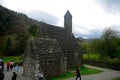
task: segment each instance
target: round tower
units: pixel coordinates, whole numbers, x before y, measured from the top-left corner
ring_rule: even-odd
[[[72,33],[72,16],[69,11],[68,9],[66,13],[64,16],[64,28],[65,28],[67,32]]]

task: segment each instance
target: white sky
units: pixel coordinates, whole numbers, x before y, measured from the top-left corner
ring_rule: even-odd
[[[68,9],[70,11],[73,17],[73,31],[74,35],[78,37],[78,36],[90,38],[100,37],[102,31],[105,27],[114,26],[112,25],[119,26],[120,24],[120,15],[118,14],[113,14],[104,10],[99,4],[97,4],[96,0],[1,0],[0,3],[2,5],[10,9],[15,11],[24,13],[30,17],[31,17],[38,20],[42,20],[46,22],[54,25],[63,26],[64,15]],[[47,19],[44,19],[45,18]]]

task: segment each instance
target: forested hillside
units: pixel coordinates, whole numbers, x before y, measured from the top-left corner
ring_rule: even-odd
[[[24,14],[12,11],[8,9],[3,7],[0,4],[0,54],[9,55],[21,55],[24,51],[26,43],[27,40],[29,36],[34,36],[38,35],[39,30],[38,27],[39,25],[40,27],[40,22],[38,22],[34,20],[29,18]]]

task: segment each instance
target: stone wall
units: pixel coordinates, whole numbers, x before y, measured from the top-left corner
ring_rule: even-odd
[[[35,80],[37,72],[35,72],[39,70],[36,69],[37,64],[35,63],[38,62],[32,59],[29,60],[25,62],[27,63],[22,64],[24,65],[24,72],[23,70],[24,76],[30,77],[28,78],[31,78],[31,80]]]
[[[41,68],[45,75],[43,76],[47,77],[51,77],[59,75],[66,73],[66,66],[67,68],[66,63],[66,59],[49,59],[51,60],[43,61],[39,62]]]
[[[24,75],[27,77],[29,77],[34,80],[34,79],[37,80],[37,76],[36,75],[40,72],[42,71],[45,78],[46,77],[51,77],[56,76],[61,74],[66,73],[67,63],[67,61],[64,55],[57,42],[55,39],[45,38],[39,38],[33,39],[35,38],[30,38],[28,41],[28,45],[26,47],[25,51],[23,64],[24,70]]]
[[[81,64],[81,56],[80,52],[73,51],[69,51],[65,53],[67,58],[67,67],[68,69],[82,65]]]

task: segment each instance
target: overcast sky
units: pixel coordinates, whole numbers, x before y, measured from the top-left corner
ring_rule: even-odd
[[[68,9],[70,11],[73,17],[73,34],[77,37],[92,38],[97,38],[101,36],[103,29],[105,29],[107,27],[113,27],[118,30],[120,30],[120,0],[0,0],[0,4],[3,6],[7,7],[7,8],[18,12],[25,13],[27,16],[40,21],[43,21],[50,24],[59,26],[63,27],[64,25],[63,26],[64,15]]]

